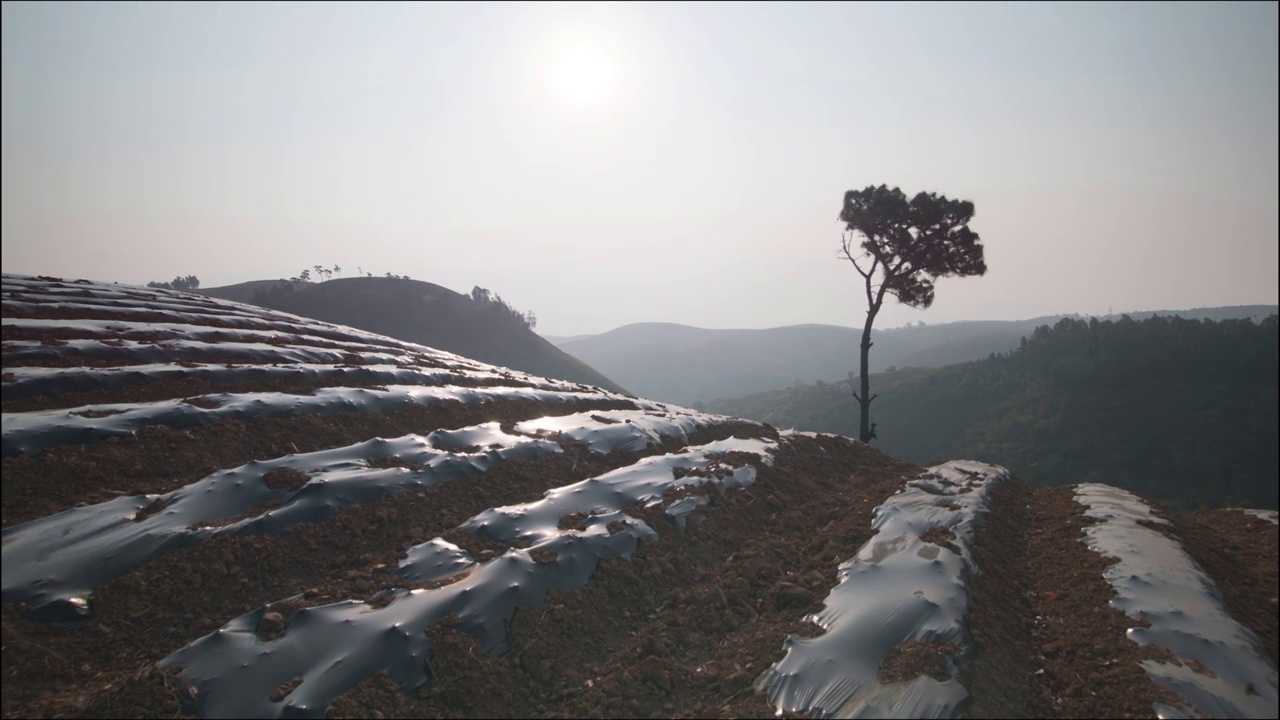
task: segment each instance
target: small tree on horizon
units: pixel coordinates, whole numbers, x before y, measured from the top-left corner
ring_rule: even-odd
[[[909,200],[901,190],[881,185],[846,191],[839,218],[846,226],[838,256],[849,260],[864,279],[867,308],[860,348],[860,391],[852,392],[860,407],[859,438],[867,444],[876,437],[875,424],[870,422],[870,403],[879,396],[870,395],[868,362],[873,324],[887,294],[908,306],[928,308],[934,300],[934,283],[938,278],[950,276],[982,276],[986,271],[983,249],[979,235],[967,227],[975,212],[971,201],[953,200],[935,193],[920,192]]]
[[[189,275],[187,276],[176,276],[172,281],[166,282],[151,281],[147,283],[147,287],[187,291],[197,289],[201,283],[196,275]]]

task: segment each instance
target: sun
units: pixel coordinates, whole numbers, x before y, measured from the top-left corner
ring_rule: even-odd
[[[564,106],[577,110],[588,110],[604,107],[614,98],[617,88],[617,69],[610,54],[598,44],[580,41],[561,47],[555,55],[548,72],[548,78],[551,91]]]

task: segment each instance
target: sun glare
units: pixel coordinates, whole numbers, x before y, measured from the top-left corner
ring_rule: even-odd
[[[598,108],[608,104],[615,94],[617,82],[616,69],[612,59],[606,51],[597,45],[586,43],[578,43],[560,48],[550,68],[549,79],[552,91],[562,104],[573,109],[584,110]]]

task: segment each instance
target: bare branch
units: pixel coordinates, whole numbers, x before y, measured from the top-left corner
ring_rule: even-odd
[[[872,273],[874,273],[874,264],[871,271],[864,271],[853,251],[853,246],[854,236],[852,232],[842,234],[841,241],[841,249],[837,256],[842,256],[850,261],[861,276],[869,280]]]
[[[854,266],[857,272],[865,278],[870,279],[870,274],[864,271],[858,263],[857,260],[851,257],[850,260]]]

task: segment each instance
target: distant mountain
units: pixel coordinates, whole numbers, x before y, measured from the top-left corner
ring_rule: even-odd
[[[532,332],[509,308],[499,302],[483,302],[432,283],[401,278],[355,277],[316,283],[279,280],[262,280],[197,291],[207,296],[251,304],[373,332],[409,342],[426,345],[489,363],[538,375],[592,385],[617,392],[626,392],[619,384]]]
[[[871,391],[880,395],[871,408],[877,426],[876,448],[911,462],[926,463],[941,457],[976,457],[1017,469],[1032,485],[1058,485],[1089,480],[1116,485],[1171,502],[1190,506],[1253,503],[1276,507],[1278,474],[1277,325],[1275,317],[1256,323],[1240,320],[1197,322],[1161,317],[1138,321],[1085,321],[1070,319],[1037,329],[1019,349],[982,360],[939,368],[912,368],[872,376]],[[843,380],[783,388],[706,404],[709,410],[802,430],[857,435],[859,417],[850,382]]]
[[[641,323],[624,326],[602,334],[547,338],[553,343],[642,396],[689,405],[717,398],[741,396],[803,382],[830,381],[857,371],[861,329],[831,325],[811,324],[762,329],[707,329],[669,323]],[[872,373],[895,367],[933,367],[975,360],[1016,348],[1022,338],[1041,325],[1051,325],[1064,317],[1082,317],[1077,315],[1055,315],[1015,321],[981,321],[912,326],[873,331],[874,348],[869,359]],[[1149,311],[1128,313],[1136,321],[1156,314],[1194,319],[1223,319],[1248,318],[1257,321],[1278,310],[1275,305]],[[1100,319],[1119,319],[1118,313]]]

